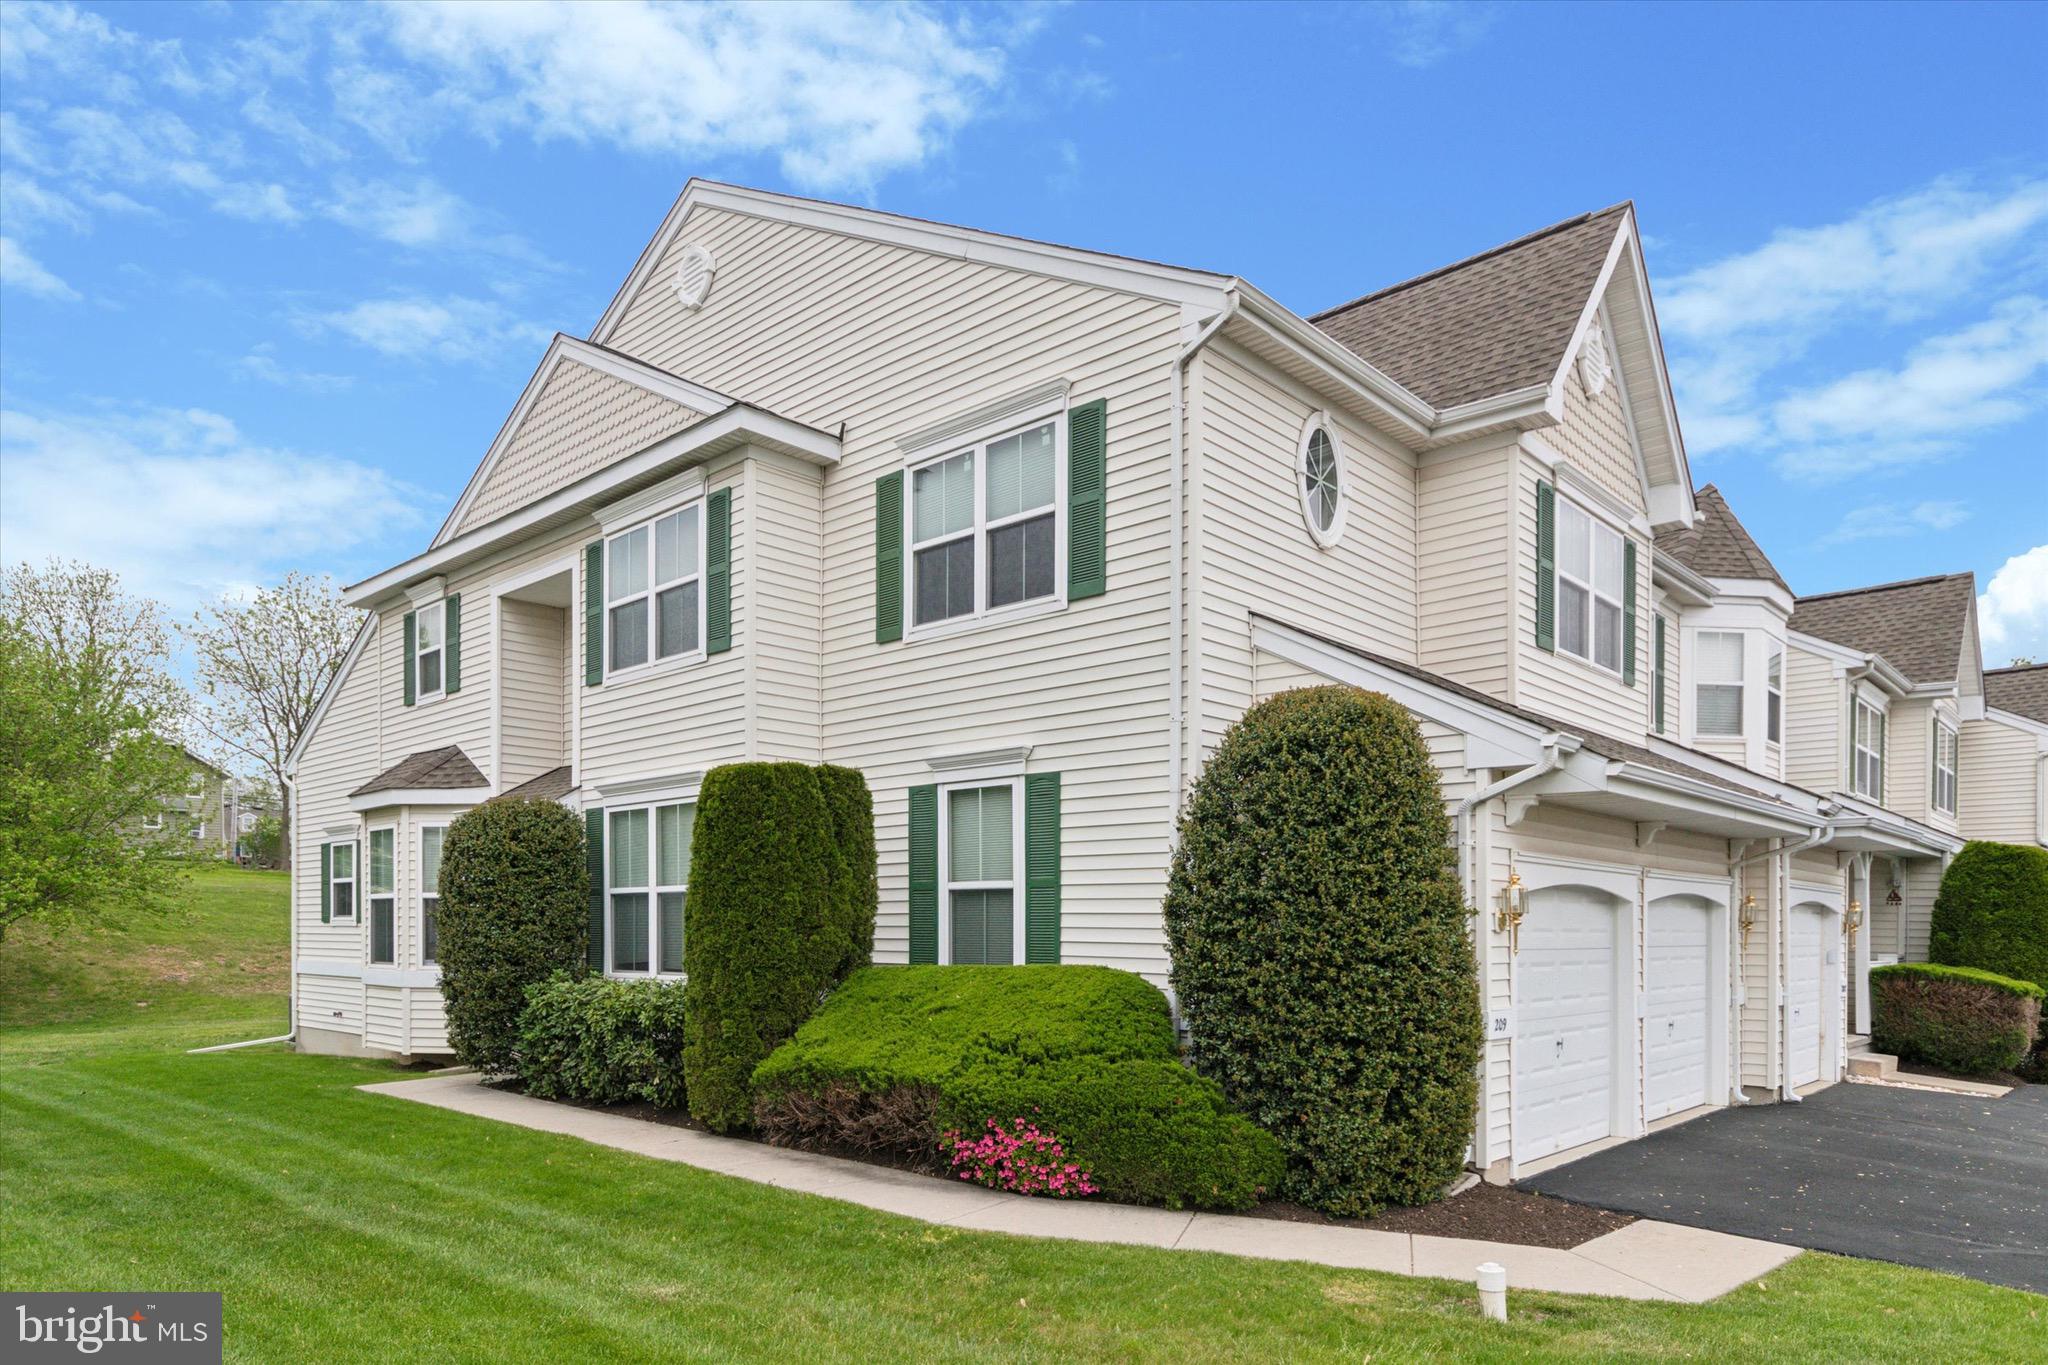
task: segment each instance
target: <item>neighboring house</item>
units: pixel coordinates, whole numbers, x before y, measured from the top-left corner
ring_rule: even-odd
[[[1305,320],[1241,279],[693,180],[587,339],[557,336],[430,547],[347,590],[369,617],[288,764],[294,808],[294,1013],[301,1048],[410,1054],[446,1051],[432,927],[441,833],[460,812],[504,793],[559,800],[583,812],[595,859],[589,958],[619,976],[679,974],[694,800],[705,771],[741,759],[828,761],[861,769],[874,792],[881,887],[879,962],[1102,962],[1168,981],[1161,906],[1178,809],[1204,761],[1248,705],[1285,689],[1334,678],[1395,696],[1421,720],[1451,802],[1487,1005],[1484,1095],[1472,1160],[1497,1178],[1672,1117],[1839,1078],[1851,1043],[1845,946],[1870,863],[1920,824],[1797,780],[1785,686],[1796,600],[1712,488],[1693,493],[1630,205],[1591,214]]]
[[[138,838],[172,841],[179,852],[191,852],[203,856],[227,856],[232,850],[232,827],[234,819],[233,779],[223,770],[186,747],[181,751],[188,766],[187,783],[181,792],[158,800],[158,809],[140,820],[134,832]]]
[[[1973,838],[2048,847],[2048,663],[1983,670],[1983,710],[1981,716],[1965,716],[1962,725],[1962,801],[1966,833]]]

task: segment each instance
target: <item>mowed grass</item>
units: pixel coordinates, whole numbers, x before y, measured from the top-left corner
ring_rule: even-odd
[[[1507,1327],[1480,1322],[1469,1286],[1291,1264],[957,1232],[356,1091],[355,1086],[397,1074],[381,1063],[297,1056],[274,1047],[194,1056],[174,1049],[217,1031],[235,1009],[198,1007],[137,1025],[112,997],[0,1059],[0,1283],[15,1289],[218,1289],[226,1292],[226,1352],[235,1360],[450,1359],[566,1362],[589,1360],[1580,1360],[1696,1359],[1961,1361],[2035,1359],[2048,1335],[2048,1299],[1920,1271],[1811,1255],[1713,1304],[1695,1307],[1516,1293]]]

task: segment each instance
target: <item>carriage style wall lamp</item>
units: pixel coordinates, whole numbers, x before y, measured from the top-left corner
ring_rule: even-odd
[[[1741,904],[1738,925],[1741,935],[1742,951],[1746,954],[1750,935],[1755,923],[1754,913],[1756,908],[1756,901],[1753,893],[1745,893]]]
[[[1845,919],[1848,938],[1850,943],[1853,947],[1862,923],[1863,915],[1860,901],[1852,898],[1848,905]]]
[[[1519,927],[1525,915],[1523,887],[1518,872],[1511,870],[1510,877],[1499,893],[1499,905],[1494,914],[1494,931],[1509,934],[1511,956],[1519,952]]]

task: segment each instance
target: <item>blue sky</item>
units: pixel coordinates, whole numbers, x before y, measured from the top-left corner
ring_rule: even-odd
[[[1979,575],[1989,663],[2048,650],[2048,6],[1552,6],[1548,5],[821,7],[7,4],[0,28],[0,557],[81,556],[178,608],[304,567],[351,579],[421,549],[503,419],[552,331],[587,332],[686,178],[702,175],[1240,274],[1306,313],[1594,207],[1636,200],[1696,480],[1718,482],[1796,590],[1810,592],[1964,568]]]

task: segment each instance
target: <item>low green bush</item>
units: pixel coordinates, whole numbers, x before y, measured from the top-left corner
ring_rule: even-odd
[[[1228,1107],[1219,1088],[1180,1065],[1165,996],[1138,976],[1111,968],[1083,966],[920,966],[871,968],[854,973],[810,1021],[754,1071],[754,1121],[770,1140],[793,1146],[886,1153],[934,1169],[944,1168],[944,1134],[978,1137],[992,1118],[1003,1125],[1022,1117],[1056,1136],[1109,1197],[1174,1207],[1245,1208],[1280,1178],[1279,1144]]]
[[[2040,1029],[2044,992],[2042,986],[1971,968],[1916,963],[1881,966],[1870,971],[1873,1048],[1907,1060],[1969,1076],[2014,1071],[2026,1061]]]
[[[1980,969],[2020,980],[2048,984],[2048,849],[1973,840],[1959,852],[1943,875],[1930,923],[1929,958],[1936,963]]]
[[[518,1075],[527,1093],[536,1097],[613,1104],[639,1100],[664,1108],[681,1108],[686,1101],[682,1059],[684,1009],[682,985],[652,980],[626,980],[562,973],[529,988],[519,1027]]]

